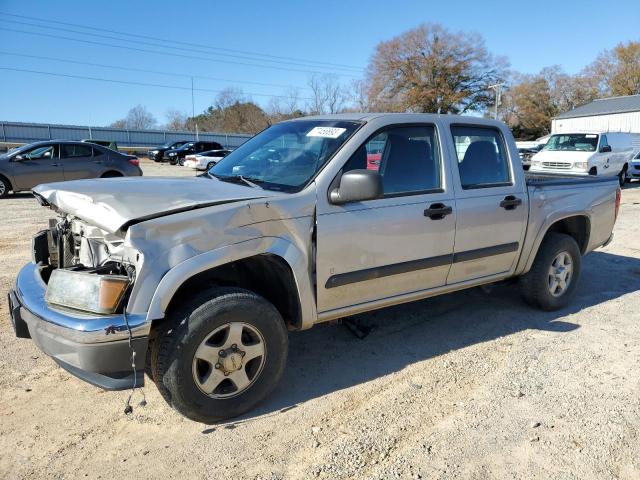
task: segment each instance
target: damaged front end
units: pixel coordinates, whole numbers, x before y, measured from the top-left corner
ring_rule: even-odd
[[[69,215],[61,214],[58,218],[50,220],[49,228],[36,234],[32,242],[32,262],[23,267],[18,276],[15,289],[9,293],[9,304],[16,335],[33,339],[40,349],[68,371],[88,382],[106,389],[124,389],[142,385],[144,364],[148,342],[147,338],[148,328],[145,315],[126,314],[126,304],[135,281],[141,255],[127,246],[123,236],[108,232]]]

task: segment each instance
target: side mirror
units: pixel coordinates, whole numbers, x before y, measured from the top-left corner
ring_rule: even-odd
[[[25,157],[23,155],[19,154],[13,157],[13,161],[21,161],[25,159]]]
[[[612,151],[612,149],[610,145],[605,145],[601,147],[599,151],[601,153],[608,153]]]
[[[340,179],[340,185],[331,191],[329,197],[330,202],[334,204],[342,204],[350,202],[370,200],[381,198],[383,195],[383,187],[381,174],[372,170],[360,169],[349,171],[343,174]]]
[[[51,158],[51,153],[52,152],[48,151],[44,153],[43,156],[45,158]]]

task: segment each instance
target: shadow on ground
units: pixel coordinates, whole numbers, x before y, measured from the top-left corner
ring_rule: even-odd
[[[410,364],[438,356],[448,352],[529,329],[549,331],[563,334],[578,329],[579,325],[561,320],[567,315],[608,301],[640,289],[640,259],[596,251],[584,259],[582,275],[576,296],[569,307],[556,312],[544,312],[528,306],[521,301],[517,284],[502,284],[483,289],[477,288],[360,315],[356,318],[365,325],[372,327],[372,332],[361,341],[341,325],[319,325],[310,330],[290,335],[290,349],[287,369],[281,384],[264,404],[238,420],[242,421],[257,416],[293,408],[300,403],[398,371]]]

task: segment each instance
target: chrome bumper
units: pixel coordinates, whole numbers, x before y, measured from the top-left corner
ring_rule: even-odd
[[[145,315],[97,315],[51,308],[44,299],[46,290],[39,265],[31,263],[24,266],[18,275],[15,289],[9,294],[10,312],[16,335],[25,338],[24,332],[28,329],[28,334],[41,350],[70,372],[88,382],[106,389],[113,390],[131,388],[135,377],[137,386],[141,386],[145,380],[143,375],[148,341],[148,328]],[[135,353],[135,375],[132,363],[132,348]],[[129,346],[129,327],[131,331],[132,342]]]

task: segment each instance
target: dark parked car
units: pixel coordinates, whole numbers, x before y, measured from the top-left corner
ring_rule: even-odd
[[[171,142],[166,144],[159,147],[154,148],[148,151],[147,156],[148,158],[156,162],[167,161],[163,157],[164,153],[170,150],[174,150],[189,142],[187,141],[177,141],[175,142]]]
[[[535,146],[534,148],[518,148],[519,156],[522,162],[523,168],[526,171],[528,171],[531,165],[531,160],[534,155],[539,152],[540,148]]]
[[[163,162],[167,160],[173,165],[178,164],[183,165],[186,155],[213,150],[222,150],[223,146],[216,142],[197,141],[193,142],[188,142],[176,149],[164,152]]]
[[[23,146],[4,155],[0,156],[0,198],[6,197],[9,191],[17,192],[30,189],[41,183],[46,183],[79,179],[130,176],[142,176],[137,157],[121,153],[98,145],[75,141],[42,141]]]

